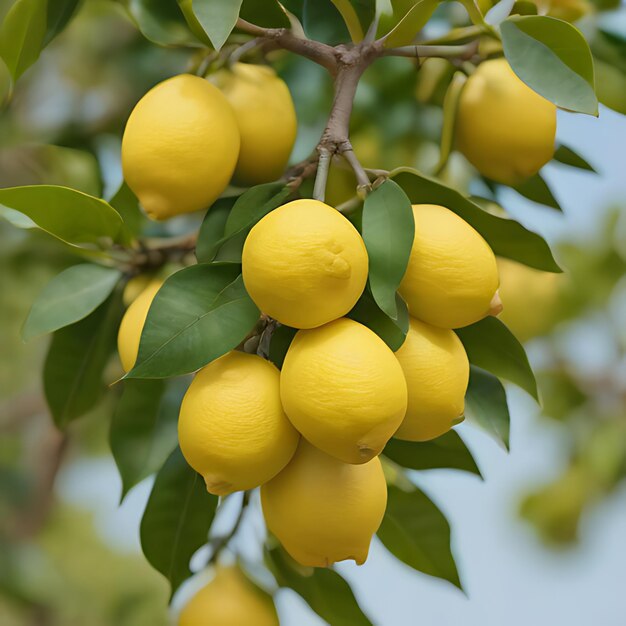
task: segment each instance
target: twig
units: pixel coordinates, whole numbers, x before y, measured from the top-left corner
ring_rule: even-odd
[[[261,45],[265,40],[261,37],[257,37],[236,48],[229,57],[227,63],[229,67],[237,63],[246,53],[250,52]]]
[[[371,185],[369,177],[354,152],[351,145],[350,145],[349,149],[345,149],[340,152],[341,154],[351,166],[355,174],[357,181],[359,190],[364,191],[371,190]]]
[[[251,491],[244,491],[240,510],[231,530],[229,533],[221,537],[217,537],[212,544],[213,551],[209,560],[207,566],[215,564],[222,550],[226,548],[230,542],[236,535],[241,525],[250,500]]]
[[[319,157],[316,176],[313,193],[313,199],[324,202],[325,198],[326,187],[332,155],[330,151],[325,147],[319,147]]]
[[[426,58],[433,57],[442,58],[469,59],[475,54],[478,48],[478,40],[462,45],[421,45],[417,44],[413,45],[386,49],[382,50],[382,56],[400,56],[414,58]]]

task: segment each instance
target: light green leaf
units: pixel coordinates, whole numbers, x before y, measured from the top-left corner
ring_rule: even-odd
[[[48,185],[29,186],[0,189],[0,214],[6,215],[5,209],[20,212],[31,220],[41,229],[69,244],[79,246],[98,244],[103,245],[118,238],[122,225],[122,220],[119,214],[105,201],[81,192],[64,187]]]
[[[129,244],[140,234],[146,221],[146,217],[140,208],[138,199],[125,182],[123,182],[118,190],[110,200],[110,205],[121,215],[123,222],[123,229],[121,235],[125,243]]]
[[[470,378],[465,400],[465,415],[482,428],[507,450],[509,449],[510,418],[505,390],[499,380],[491,374],[472,364],[470,370]]]
[[[385,48],[390,48],[407,45],[415,41],[419,32],[427,23],[439,3],[439,0],[391,0],[392,14],[381,15],[378,31],[379,36],[386,34],[384,44]]]
[[[192,0],[192,5],[193,11],[202,27],[208,36],[214,48],[219,51],[222,47],[228,38],[236,24],[239,14],[241,8],[242,0]]]
[[[170,583],[172,596],[178,588],[191,574],[189,564],[192,556],[197,550],[208,542],[208,536],[218,502],[218,497],[207,493],[202,477],[188,466],[179,448],[175,449],[158,473],[142,518],[140,529],[141,546],[144,554],[151,565],[165,576]]]
[[[376,0],[331,0],[342,16],[350,34],[352,41],[356,43],[362,41],[372,22],[374,21],[376,13]]]
[[[485,21],[478,3],[477,0],[459,0],[460,2],[465,8],[472,23],[480,26],[485,24]]]
[[[103,373],[115,345],[115,340],[122,313],[121,290],[116,290],[111,297],[90,315],[77,323],[58,330],[53,337],[44,366],[43,379],[46,399],[55,423],[59,428],[63,428],[71,421],[80,417],[96,405],[104,389]]]
[[[561,144],[556,150],[553,158],[557,161],[568,166],[592,172],[597,173],[593,166],[589,164],[586,160],[573,150],[566,146]]]
[[[485,211],[465,196],[435,179],[424,175],[417,171],[409,168],[399,168],[391,172],[391,176],[403,189],[413,203],[428,203],[441,205],[455,212],[480,233],[497,255],[512,259],[534,268],[552,272],[561,272],[547,243],[537,234],[528,230],[516,221],[496,216]]]
[[[165,46],[197,46],[201,45],[197,39],[192,33],[178,4],[173,0],[122,0],[136,26],[146,38],[155,43]]]
[[[158,292],[151,305],[142,333],[137,361],[133,369],[127,374],[127,378],[161,378],[181,375],[193,372],[237,346],[246,336],[258,320],[259,312],[245,290],[238,266],[233,264],[200,264],[183,269],[169,277]]]
[[[348,583],[335,571],[331,568],[309,568],[305,571],[289,557],[282,548],[278,547],[273,549],[265,551],[265,561],[268,567],[275,577],[279,586],[290,588],[300,595],[319,616],[329,624],[336,626],[372,626],[372,623],[360,608]]]
[[[497,26],[508,17],[511,13],[515,4],[515,0],[501,0],[489,9],[485,16],[485,22],[490,25]]]
[[[383,452],[385,456],[401,466],[409,469],[418,470],[445,468],[461,470],[482,476],[471,453],[461,438],[455,431],[451,431],[430,441],[422,442],[413,442],[392,438],[387,444]]]
[[[504,323],[495,317],[489,316],[474,324],[455,330],[462,342],[471,363],[494,374],[500,378],[504,378],[512,382],[529,393],[532,397],[538,400],[537,384],[524,349],[522,345]]]
[[[545,180],[538,173],[518,184],[513,187],[518,193],[534,202],[545,205],[558,211],[563,211]]]
[[[33,304],[22,329],[22,339],[28,340],[36,336],[51,332],[79,321],[94,311],[109,295],[121,277],[121,272],[114,268],[109,268],[91,264],[80,264],[66,269],[49,282]]]
[[[369,259],[369,283],[375,303],[392,319],[397,319],[396,291],[405,273],[413,242],[415,225],[412,208],[408,197],[399,185],[391,180],[387,180],[367,196],[364,205],[362,217],[362,233]]]
[[[514,72],[535,91],[561,108],[597,116],[598,112],[598,103],[594,89],[594,72],[592,55],[584,36],[570,23],[547,16],[515,16],[507,19],[500,25],[504,53]]]
[[[382,524],[377,533],[385,547],[397,558],[416,570],[446,580],[462,589],[450,544],[450,527],[444,515],[432,501],[420,489],[405,490],[391,483],[388,487],[388,498],[387,507]]]
[[[443,107],[444,116],[441,136],[440,153],[440,158],[435,170],[438,174],[442,172],[447,164],[448,160],[453,149],[454,139],[454,132],[458,107],[462,91],[468,78],[461,72],[455,72],[450,82],[444,98]]]

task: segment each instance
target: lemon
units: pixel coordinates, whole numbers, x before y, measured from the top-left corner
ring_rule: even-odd
[[[483,62],[467,81],[460,98],[456,124],[456,140],[458,148],[480,173],[497,182],[513,185],[535,174],[554,154],[556,123],[556,106],[535,92],[517,77],[505,59],[497,59]]]
[[[130,305],[126,311],[120,324],[117,341],[119,355],[124,371],[128,372],[134,367],[138,353],[141,335],[150,307],[155,296],[163,283],[161,280],[152,280]],[[134,284],[132,289],[128,291],[134,291]]]
[[[316,329],[299,331],[290,346],[284,361],[280,381],[281,399],[288,417],[301,434],[310,442],[325,452],[347,463],[357,464],[366,462],[380,453],[403,419],[407,406],[407,387],[401,367],[392,351],[372,330],[350,319],[342,318]]]
[[[295,451],[299,436],[287,418],[281,405],[279,386],[279,373],[273,364],[255,355],[233,351],[214,361],[198,372],[184,396],[179,415],[178,430],[180,448],[188,463],[203,476],[209,492],[221,496],[236,491],[254,488],[272,478],[288,463]]]
[[[279,626],[279,620],[272,599],[254,586],[236,566],[225,567],[219,566],[216,571],[215,577],[205,586],[193,596],[180,613],[178,626]]]
[[[453,425],[464,412],[464,400],[469,378],[469,362],[461,341],[453,331],[435,327],[415,319],[411,318],[405,342],[397,352],[396,356],[402,367],[407,382],[408,394],[408,405],[406,415],[394,437],[411,441],[426,441],[439,436],[450,430]]]
[[[205,80],[195,76],[184,74],[169,79],[152,88],[136,105],[128,120],[122,142],[122,163],[125,180],[139,199],[146,213],[153,219],[163,220],[173,216],[206,208],[224,191],[233,173],[239,152],[240,138],[234,112],[225,97],[216,87]]]
[[[221,89],[234,110],[241,137],[241,147],[235,173],[235,181],[242,185],[249,186],[276,180],[283,175],[296,138],[297,124],[295,109],[288,87],[276,74],[272,68],[266,66],[237,63],[229,70],[221,70],[209,78]]]
[[[415,236],[407,268],[399,289],[408,306],[411,315],[432,325],[443,328],[460,328],[479,321],[489,313],[498,288],[498,276],[496,260],[492,250],[479,233],[460,217],[442,205],[413,205],[415,224]]]
[[[560,288],[565,275],[539,271],[511,260],[499,258],[498,263],[500,278],[500,287],[499,291],[504,307],[503,312],[499,317],[512,331],[520,341],[526,341],[546,333],[555,324],[559,302]]]
[[[245,242],[242,257],[243,280],[248,293],[260,309],[283,324],[297,328],[312,328],[341,317],[351,310],[363,291],[367,280],[368,268],[368,257],[363,241],[358,232],[346,218],[330,206],[315,200],[302,199],[290,202],[269,213],[252,228]]]
[[[261,487],[261,499],[264,516],[269,530],[274,533],[289,554],[302,565],[314,567],[327,567],[336,562],[351,559],[362,565],[366,561],[372,536],[376,533],[382,521],[386,507],[387,488],[380,460],[376,457],[361,465],[346,464],[328,455],[302,440],[290,464],[273,479]]]

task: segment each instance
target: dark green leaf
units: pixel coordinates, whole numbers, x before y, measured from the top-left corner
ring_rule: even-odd
[[[378,30],[378,36],[386,35],[384,45],[388,48],[407,45],[415,41],[417,35],[429,20],[440,0],[391,0],[390,4],[392,9],[391,14],[381,14]]]
[[[47,13],[46,18],[47,24],[46,33],[43,44],[45,46],[58,34],[64,29],[72,18],[76,13],[83,0],[47,0]]]
[[[90,315],[77,323],[57,331],[53,337],[44,366],[43,379],[46,399],[55,423],[59,428],[63,428],[71,421],[83,415],[96,405],[104,389],[103,373],[115,345],[115,339],[122,313],[121,290],[117,290],[111,297]]]
[[[538,400],[537,384],[523,347],[510,330],[496,317],[489,316],[476,323],[466,327],[454,330],[462,342],[471,363],[494,374],[500,378],[504,378],[516,384]]]
[[[331,0],[304,0],[302,22],[306,33],[309,38],[332,45],[348,41],[351,39],[345,23],[341,15]]]
[[[123,222],[123,236],[125,243],[129,243],[138,236],[141,232],[146,220],[145,216],[139,206],[138,199],[124,181],[110,201],[110,205],[121,215]]]
[[[542,204],[559,211],[563,211],[544,179],[538,173],[518,184],[513,187],[520,194],[536,203]]]
[[[180,385],[178,381],[150,380],[127,380],[122,382],[123,388],[122,395],[112,417],[110,433],[110,447],[122,480],[122,500],[133,486],[160,468],[177,444],[177,420],[181,400],[187,384]]]
[[[459,435],[453,430],[433,440],[424,442],[415,442],[405,441],[393,438],[386,445],[383,454],[396,463],[406,468],[417,470],[423,470],[439,468],[447,468],[465,471],[482,476],[471,453]]]
[[[367,196],[364,205],[362,220],[362,232],[369,259],[369,283],[374,300],[383,311],[393,319],[397,319],[396,291],[405,273],[413,242],[415,226],[411,202],[400,186],[389,179]]]
[[[358,42],[362,41],[370,25],[374,20],[376,12],[376,0],[331,0],[341,15],[347,27],[353,42]]]
[[[290,26],[289,21],[279,4],[276,0],[244,0],[241,8],[240,15],[243,19],[254,24],[265,27],[284,27],[288,28]]]
[[[479,425],[508,450],[509,446],[510,418],[505,390],[499,380],[495,376],[473,365],[470,369],[470,378],[465,400],[465,413],[467,417]]]
[[[151,41],[160,45],[169,46],[188,46],[199,45],[197,38],[192,34],[181,10],[175,0],[122,0],[135,24],[144,36]]]
[[[80,264],[66,269],[49,282],[33,304],[22,329],[22,338],[26,340],[39,335],[51,332],[79,321],[94,311],[109,295],[121,277],[121,273],[118,269],[104,267],[92,264]]]
[[[432,576],[444,579],[461,588],[459,577],[450,545],[450,527],[444,515],[437,507],[423,492],[416,488],[406,491],[390,483],[388,487],[388,501],[384,519],[377,534],[387,549],[399,559],[414,569]]]
[[[485,211],[462,194],[434,179],[409,168],[398,168],[391,173],[392,178],[404,189],[412,203],[429,203],[441,205],[455,212],[479,232],[491,247],[496,255],[512,259],[534,268],[552,272],[561,272],[548,245],[543,238],[513,220],[496,216]]]
[[[515,2],[511,11],[511,14],[528,15],[536,15],[538,10],[537,5],[533,2],[529,0],[519,0]]]
[[[72,245],[101,244],[117,239],[122,225],[122,220],[119,214],[105,201],[75,190],[64,187],[48,185],[29,186],[0,189],[0,214],[14,224],[24,228],[38,227],[61,240]]]
[[[273,333],[271,338],[269,352],[269,360],[281,369],[288,349],[297,331],[297,329],[282,325],[276,328]]]
[[[329,624],[336,626],[372,626],[372,623],[360,608],[348,583],[335,571],[331,568],[309,568],[305,570],[295,562],[279,547],[265,551],[265,560],[268,567],[274,575],[279,586],[290,588],[300,595],[319,616]]]
[[[230,264],[202,264],[185,268],[169,277],[159,291],[151,305],[142,333],[136,366],[126,376],[130,378],[161,378],[186,374],[196,370],[236,347],[246,336],[258,320],[259,312],[245,290],[238,266]]]
[[[507,19],[500,26],[505,56],[516,74],[535,91],[558,106],[564,109],[598,116],[598,103],[594,89],[594,70],[591,52],[583,35],[572,25],[567,22],[547,16],[515,16]]]
[[[593,172],[596,172],[593,166],[589,164],[586,160],[573,150],[565,145],[559,145],[554,154],[554,159],[559,162],[572,167]]]
[[[193,11],[199,22],[209,38],[214,48],[219,51],[227,40],[233,29],[239,16],[242,0],[192,0],[192,5]]]
[[[191,557],[201,547],[207,543],[209,531],[215,514],[218,497],[207,493],[203,480],[186,462],[178,446],[158,473],[141,522],[140,535],[143,553],[152,566],[164,575],[170,582],[172,595],[191,574],[189,566]]]
[[[366,326],[372,330],[385,341],[391,350],[395,351],[399,349],[404,342],[408,331],[409,321],[408,309],[403,299],[396,293],[396,297],[397,319],[393,319],[383,312],[373,299],[370,293],[366,290],[352,310],[346,316]]]
[[[215,257],[224,238],[224,229],[230,212],[237,199],[236,197],[220,198],[214,203],[205,216],[199,231],[195,254],[198,262],[203,263],[211,262]]]

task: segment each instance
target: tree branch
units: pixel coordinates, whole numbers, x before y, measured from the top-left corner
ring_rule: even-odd
[[[395,48],[384,49],[381,54],[384,56],[399,56],[413,58],[427,58],[431,57],[461,59],[469,59],[477,52],[478,46],[478,40],[462,45],[421,45],[417,44]]]

